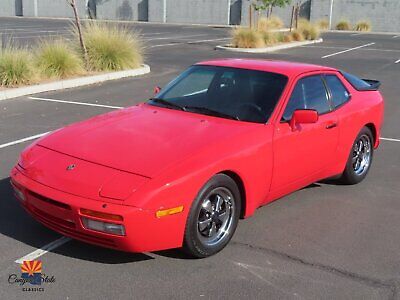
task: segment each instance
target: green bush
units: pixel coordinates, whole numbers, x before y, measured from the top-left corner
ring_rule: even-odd
[[[95,71],[114,70],[120,70],[140,67],[143,61],[142,46],[137,33],[125,27],[105,23],[89,22],[83,26],[83,34],[88,53],[88,59],[89,67]]]
[[[27,50],[10,46],[5,49],[0,50],[0,86],[10,87],[23,84],[27,84],[33,81],[34,76],[32,67],[31,62],[31,58],[30,54]]]
[[[354,28],[357,31],[371,31],[371,24],[370,22],[365,20],[362,20],[358,22],[357,23]]]
[[[346,20],[340,20],[336,25],[336,29],[339,30],[350,30],[351,28],[351,23]]]
[[[259,32],[253,29],[245,28],[236,28],[238,29],[234,29],[232,34],[233,38],[232,39],[232,43],[233,47],[240,48],[260,48],[265,46],[263,35]]]
[[[73,50],[69,44],[62,40],[57,40],[55,41],[45,41],[41,44],[36,52],[35,59],[35,64],[39,69],[41,73],[47,77],[65,78],[71,76],[83,73],[83,63],[81,57]]]

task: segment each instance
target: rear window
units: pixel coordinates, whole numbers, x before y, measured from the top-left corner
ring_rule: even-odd
[[[365,90],[370,88],[371,86],[370,84],[356,76],[348,73],[346,72],[341,72],[342,74],[346,79],[355,89],[360,90]]]

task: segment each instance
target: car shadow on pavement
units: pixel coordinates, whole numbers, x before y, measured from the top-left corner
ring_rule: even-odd
[[[27,213],[14,197],[13,191],[10,182],[10,177],[0,180],[0,242],[1,240],[1,235],[6,236],[30,246],[38,249],[55,240],[61,237],[59,234],[47,228],[36,221]],[[107,264],[120,264],[143,261],[153,259],[152,257],[144,254],[123,252],[91,245],[73,240],[51,251],[56,254],[77,259]]]

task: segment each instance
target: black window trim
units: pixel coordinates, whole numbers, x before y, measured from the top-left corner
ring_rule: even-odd
[[[340,78],[336,75],[338,74],[330,73],[321,73],[321,75],[323,79],[323,81],[328,92],[330,105],[332,110],[331,110],[332,112],[337,110],[346,104],[351,100],[352,96],[351,94]],[[335,76],[339,81],[348,94],[347,100],[336,107],[334,105],[332,98],[332,92],[328,85],[326,81],[326,76]]]
[[[291,121],[289,120],[285,120],[284,118],[284,114],[291,97],[299,81],[306,78],[319,76],[321,79],[325,88],[325,92],[327,97],[328,103],[330,110],[326,112],[322,113],[318,112],[318,116],[324,115],[332,112],[335,110],[332,105],[330,91],[327,87],[327,85],[324,78],[325,73],[317,73],[316,74],[312,74],[303,76],[300,75],[297,79],[289,96],[289,98],[284,109],[282,113],[282,117],[281,118],[280,123],[287,123]],[[328,73],[326,73],[326,74],[330,74]]]

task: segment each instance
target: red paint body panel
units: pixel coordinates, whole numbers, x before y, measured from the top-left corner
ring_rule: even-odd
[[[276,61],[231,59],[203,62],[199,64],[242,68],[281,73],[288,77],[289,81],[268,123],[264,124],[237,121],[152,106],[144,104],[106,114],[63,128],[39,140],[22,153],[19,164],[11,171],[12,183],[24,192],[27,198],[22,204],[37,220],[62,234],[94,244],[127,251],[141,252],[181,247],[187,216],[193,200],[201,188],[213,175],[223,172],[235,173],[244,185],[244,217],[251,216],[258,207],[316,181],[342,173],[353,142],[361,128],[367,125],[372,128],[376,137],[375,147],[379,146],[379,139],[383,118],[383,99],[378,91],[361,92],[354,89],[337,70],[326,67]],[[288,122],[281,122],[282,114],[296,82],[305,75],[334,73],[339,77],[352,96],[350,100],[335,111],[319,116],[315,123],[296,125],[295,131]],[[127,236],[119,236],[87,230],[82,226],[80,208],[122,216]],[[156,211],[181,206],[185,207],[182,213],[160,218],[156,217]],[[338,125],[327,131],[326,127],[334,123]],[[73,164],[75,168],[67,172],[67,167]]]

